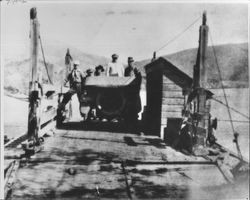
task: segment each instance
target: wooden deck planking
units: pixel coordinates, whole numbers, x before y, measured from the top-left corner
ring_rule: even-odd
[[[125,180],[121,164],[125,160],[131,160],[144,162],[185,161],[195,162],[196,161],[206,161],[202,158],[187,156],[165,145],[158,137],[147,137],[130,134],[95,131],[57,130],[54,136],[47,138],[44,145],[44,149],[29,160],[26,164],[22,163],[22,167],[18,170],[16,183],[13,190],[12,199],[20,199],[37,198],[35,199],[48,198],[58,199],[65,198],[75,199],[82,198],[97,198],[97,187],[100,194],[100,198],[128,198]],[[156,165],[155,170],[152,164],[151,169],[145,169],[149,165],[140,165],[138,166],[127,166],[128,172],[129,185],[134,197],[139,198],[155,198],[159,196],[158,190],[163,190],[162,195],[168,197],[188,195],[190,186],[198,185],[191,179],[207,179],[203,174],[216,174],[217,179],[210,179],[207,185],[221,184],[225,181],[223,177],[218,175],[218,169],[214,165],[204,166],[193,167],[188,165]],[[76,175],[70,175],[67,169],[76,169]]]

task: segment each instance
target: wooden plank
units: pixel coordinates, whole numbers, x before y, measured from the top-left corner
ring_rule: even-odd
[[[162,115],[161,121],[161,125],[162,124],[166,125],[168,120],[168,119],[173,118],[182,118],[181,114],[176,112],[177,113],[171,112],[167,113],[165,113],[163,117]]]
[[[170,105],[172,106],[166,105],[162,105],[162,112],[170,112],[168,111],[173,112],[177,112],[182,111],[184,107],[182,106],[184,105]]]
[[[173,105],[164,104],[161,106],[161,110],[164,111],[169,111],[182,110],[184,108],[183,104],[179,104]]]
[[[162,120],[163,121],[165,120],[163,119],[172,118],[182,118],[181,112],[163,112],[161,116]]]
[[[41,125],[49,121],[54,119],[57,113],[56,112],[56,108],[51,108],[51,109],[45,112],[41,113]]]
[[[182,87],[181,89],[178,85],[170,83],[163,83],[163,90],[165,90],[170,91],[168,90],[173,91],[178,91],[182,92]]]
[[[181,98],[162,98],[162,105],[171,105],[169,106],[174,105],[183,105],[184,103],[184,98],[179,99]]]
[[[176,98],[176,97],[180,98],[184,98],[182,94],[182,92],[178,91],[162,91],[162,96],[163,98],[172,97]]]
[[[163,84],[171,85],[175,86],[179,88],[182,88],[179,86],[175,83],[170,80],[169,81],[163,80]]]
[[[187,82],[187,80],[185,80],[183,79],[184,77],[182,78],[180,77],[180,74],[173,73],[170,75],[168,74],[168,71],[165,70],[164,73],[168,74],[168,75],[170,78],[167,78],[166,76],[163,76],[163,83],[173,83],[177,85],[179,85],[184,87],[190,87],[190,85],[189,84],[192,82],[191,79],[190,80],[188,80],[188,82]],[[172,80],[169,79],[171,78]],[[172,80],[174,80],[174,82]],[[188,82],[190,82],[188,83]]]
[[[165,76],[163,74],[163,83],[176,84],[174,82]]]
[[[161,119],[170,117],[171,118],[175,117],[173,116],[181,117],[182,112],[180,111],[172,112],[174,111],[169,111],[167,112],[163,112],[161,115]]]
[[[39,33],[39,21],[38,23],[36,8],[31,8],[30,13],[30,22],[31,20],[30,27],[30,56],[31,54],[30,61],[30,69],[29,74],[30,72],[29,91],[29,105],[28,126],[28,138],[31,139],[35,138],[35,140],[38,140],[37,135],[39,128],[38,119],[41,117],[38,111],[39,107],[38,103],[36,102],[40,102],[39,95],[39,91],[38,87],[39,77],[42,74],[38,72],[38,61]]]
[[[11,165],[9,169],[6,171],[6,175],[4,181],[4,199],[7,199],[9,196],[13,188],[16,183],[17,172],[20,164],[20,161],[18,160],[14,160]]]

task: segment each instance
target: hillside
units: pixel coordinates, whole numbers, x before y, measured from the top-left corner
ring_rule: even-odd
[[[249,83],[248,58],[248,43],[242,44],[231,44],[215,46],[215,49],[223,79],[223,82],[226,87],[248,87]],[[4,72],[4,88],[11,92],[19,92],[27,94],[29,77],[29,59],[19,60],[5,61]],[[64,58],[67,47],[60,45],[45,48],[46,60],[48,67],[53,66],[54,70],[53,78],[56,85],[59,85],[64,76]],[[193,73],[193,66],[196,60],[197,49],[190,49],[164,56],[162,56],[174,64],[180,69],[192,77]],[[93,68],[99,64],[107,64],[109,60],[107,58],[84,53],[74,48],[70,48],[71,54],[74,59],[77,59],[81,61],[80,70],[84,71],[89,68]],[[217,88],[221,86],[219,82],[219,77],[214,55],[211,47],[208,47],[207,66],[208,80],[211,88]],[[150,62],[150,59],[144,60],[135,63],[138,68],[140,68],[145,77],[144,66]],[[46,73],[41,54],[39,57],[39,66],[42,70],[44,75]],[[43,79],[47,79],[46,74]]]
[[[215,51],[218,59],[218,63],[222,74],[223,82],[226,87],[248,87],[249,76],[248,65],[248,43],[243,43],[241,44],[233,44],[221,45],[215,46]],[[173,54],[162,56],[171,62],[187,74],[192,77],[193,75],[193,67],[196,61],[197,49],[189,49],[187,50],[181,51]],[[220,86],[219,81],[219,77],[215,59],[213,52],[212,47],[208,47],[207,58],[207,67],[208,79],[210,86],[215,88]],[[144,60],[136,63],[139,68],[143,71],[145,65],[150,62],[150,58],[149,60]]]
[[[12,92],[19,92],[27,94],[28,90],[29,74],[30,61],[28,58],[21,60],[15,61],[5,60],[4,73],[4,86],[5,90]],[[54,71],[53,75],[54,85],[60,85],[61,81],[65,78],[65,74],[64,70],[65,66],[64,63],[64,59],[66,52],[67,47],[60,45],[52,47],[48,47],[45,49],[46,61],[48,68],[53,67]],[[104,65],[108,63],[109,60],[104,57],[84,53],[79,50],[74,48],[70,48],[71,56],[72,54],[73,59],[76,59],[80,61],[80,70],[84,71],[89,68],[95,68],[96,65],[102,64]],[[41,69],[44,75],[43,77],[44,81],[48,80],[45,69],[44,63],[41,55],[39,55],[38,67]]]

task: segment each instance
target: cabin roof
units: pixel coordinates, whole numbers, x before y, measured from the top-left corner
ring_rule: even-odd
[[[108,76],[110,77],[104,76],[89,76],[91,77],[87,77],[85,81],[85,86],[89,86],[104,87],[123,87],[129,85],[134,81],[135,77],[116,77]]]
[[[150,63],[145,66],[145,70],[147,75],[156,71],[162,71],[163,74],[172,81],[176,84],[182,88],[191,88],[193,80],[192,78],[182,71],[176,66],[164,58],[163,57],[159,57],[159,58]]]

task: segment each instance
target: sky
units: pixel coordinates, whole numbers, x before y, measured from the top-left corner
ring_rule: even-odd
[[[29,57],[29,9],[34,6],[37,7],[38,17],[40,24],[40,30],[43,43],[45,49],[62,45],[75,47],[83,52],[108,57],[115,53],[119,54],[121,59],[125,61],[128,56],[133,56],[135,60],[150,59],[154,51],[158,49],[181,32],[201,15],[205,9],[207,12],[208,23],[214,44],[240,43],[248,41],[248,8],[247,4],[224,3],[158,3],[135,2],[131,3],[85,3],[70,1],[72,2],[59,2],[55,3],[43,2],[10,3],[1,3],[1,41],[3,54],[6,58],[23,57]],[[164,55],[190,48],[196,48],[198,45],[198,32],[201,22],[201,18],[195,24],[176,40],[157,53],[157,55]]]

